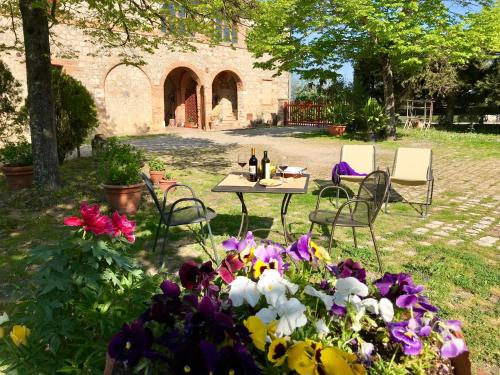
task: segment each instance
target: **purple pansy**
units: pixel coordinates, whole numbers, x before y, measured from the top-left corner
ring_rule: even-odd
[[[430,335],[432,328],[426,324],[424,326],[419,318],[412,318],[406,321],[391,323],[387,325],[392,339],[395,342],[402,344],[404,353],[407,355],[418,355],[422,352],[423,345],[419,337],[426,337]]]
[[[212,266],[212,262],[208,261],[200,265],[192,260],[189,260],[184,263],[179,270],[179,275],[182,285],[187,289],[193,290],[194,289],[208,289],[210,282],[216,277],[216,273]]]
[[[127,363],[128,365],[133,367],[138,363],[140,359],[151,346],[153,338],[151,331],[147,328],[144,328],[140,322],[135,322],[130,325],[125,324],[120,332],[115,335],[111,340],[108,346],[108,353],[110,357],[116,360]]]
[[[357,279],[361,282],[366,284],[366,271],[359,262],[354,262],[351,258],[341,262],[337,265],[327,265],[327,269],[337,278],[342,278],[353,277]]]
[[[226,251],[235,251],[239,253],[248,248],[249,247],[254,247],[256,246],[253,234],[250,230],[244,239],[240,240],[234,237],[231,237],[227,240],[223,241],[222,245]]]
[[[453,358],[469,350],[468,349],[464,341],[461,337],[461,327],[462,323],[457,320],[447,320],[439,324],[441,335],[444,341],[443,345],[441,348],[441,356],[444,358]]]
[[[414,287],[415,286],[411,276],[405,273],[393,274],[389,273],[385,273],[382,278],[375,281],[374,284],[378,289],[382,297],[385,297],[390,299],[394,299],[403,294],[405,294],[403,287],[406,286]]]
[[[312,256],[309,247],[310,240],[311,236],[311,232],[307,234],[303,235],[286,250],[287,254],[295,261],[312,261]]]
[[[252,266],[256,266],[262,265],[262,262],[269,266],[270,269],[276,269],[282,276],[286,268],[286,264],[283,262],[281,254],[285,251],[282,247],[276,244],[272,243],[268,243],[266,244],[262,244],[256,249],[254,253],[255,257],[254,257],[252,262]]]
[[[347,313],[347,308],[343,306],[338,306],[340,305],[333,304],[332,308],[330,310],[330,314],[342,317],[346,315]]]

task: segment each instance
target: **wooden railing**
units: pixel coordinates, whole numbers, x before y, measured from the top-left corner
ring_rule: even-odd
[[[301,102],[284,102],[284,124],[287,125],[310,126],[327,126],[331,124],[327,119],[327,115],[326,111],[327,107],[325,103]]]

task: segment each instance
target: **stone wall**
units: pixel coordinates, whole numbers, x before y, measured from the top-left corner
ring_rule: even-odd
[[[173,51],[163,48],[152,54],[143,55],[146,64],[139,67],[123,64],[118,56],[111,54],[104,56],[93,56],[96,48],[80,30],[59,24],[55,30],[62,47],[52,47],[52,64],[64,66],[64,71],[82,82],[92,94],[97,104],[100,118],[100,126],[98,131],[107,134],[135,134],[156,133],[165,132],[165,114],[164,83],[169,73],[176,68],[187,68],[195,77],[198,84],[198,101],[200,108],[205,113],[200,113],[200,126],[206,126],[210,120],[212,105],[212,86],[214,79],[220,72],[229,71],[237,78],[237,126],[246,126],[252,121],[270,121],[280,112],[279,103],[288,97],[288,74],[272,78],[273,72],[253,68],[254,59],[241,42],[235,47],[221,45],[213,47],[200,43],[196,44],[197,52],[183,52]],[[15,77],[25,85],[26,76],[23,54],[13,52],[1,57],[10,67]],[[8,43],[12,35],[0,33],[0,43]],[[69,58],[62,57],[69,47],[77,53]]]

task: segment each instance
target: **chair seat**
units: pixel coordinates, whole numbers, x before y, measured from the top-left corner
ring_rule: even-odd
[[[170,219],[170,226],[176,226],[181,225],[192,224],[201,222],[205,221],[209,221],[213,219],[217,216],[216,212],[212,208],[207,207],[207,218],[204,217],[203,209],[200,206],[194,205],[190,206],[182,207],[174,210]],[[169,215],[169,211],[167,208],[165,215],[165,222],[168,222]]]
[[[403,178],[399,178],[396,176],[392,176],[390,179],[391,183],[395,183],[401,185],[412,186],[416,186],[425,185],[429,182],[426,180],[418,180]]]
[[[340,177],[341,181],[357,182],[359,183],[367,176],[357,176],[345,175],[341,175]]]
[[[309,213],[309,220],[314,223],[319,224],[331,225],[336,217],[337,211],[327,210],[317,210]],[[337,219],[336,226],[357,227],[367,227],[368,223],[361,222],[356,220],[351,217],[349,213],[341,213]]]

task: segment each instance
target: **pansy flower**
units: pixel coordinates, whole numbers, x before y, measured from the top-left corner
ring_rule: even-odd
[[[277,326],[277,321],[274,320],[267,324],[258,316],[254,315],[245,320],[244,323],[245,326],[248,330],[253,343],[258,350],[265,351],[265,345],[267,341],[269,336],[274,336]]]
[[[366,271],[359,262],[354,262],[351,258],[341,262],[337,265],[327,265],[326,268],[337,278],[355,277],[357,279],[361,282],[366,284]]]
[[[289,337],[284,337],[282,338],[277,338],[272,341],[270,345],[268,350],[267,359],[277,367],[283,365],[287,357],[287,349],[289,345]]]
[[[222,261],[218,271],[221,277],[226,284],[230,284],[235,278],[234,273],[238,271],[244,267],[244,264],[237,255],[233,253],[234,254],[230,254]]]
[[[264,271],[257,284],[257,289],[260,293],[264,295],[268,304],[276,308],[279,304],[287,301],[286,293],[295,294],[298,290],[298,285],[292,283],[287,280],[281,276],[277,270],[269,269]]]
[[[281,253],[285,250],[280,247],[280,246],[270,243],[266,244],[262,244],[255,250],[252,267],[254,279],[258,279],[267,269],[276,270],[282,275],[285,269],[285,266],[281,257]]]
[[[80,209],[81,218],[76,216],[68,217],[64,219],[64,225],[69,226],[77,226],[82,227],[85,232],[90,232],[96,235],[101,235],[105,234],[112,235],[114,231],[113,225],[111,219],[107,216],[100,213],[99,205],[95,204],[88,206],[86,202],[82,202]]]
[[[23,325],[14,325],[10,333],[10,337],[14,345],[18,346],[22,345],[26,346],[28,343],[28,338],[31,334],[31,330],[25,326]]]
[[[403,288],[406,286],[415,287],[414,283],[410,275],[405,273],[393,274],[389,273],[385,273],[382,278],[375,281],[374,284],[378,289],[382,297],[385,297],[394,300],[401,295],[406,294]]]
[[[320,247],[312,241],[311,236],[311,232],[303,235],[286,250],[286,253],[295,261],[317,261],[318,259],[323,260],[329,260],[329,255],[324,249]]]
[[[439,322],[439,328],[442,338],[444,342],[441,348],[440,353],[443,358],[453,358],[469,350],[468,349],[462,337],[461,330],[461,322],[457,320],[448,320],[444,322]]]
[[[257,284],[253,281],[243,276],[238,276],[235,280],[230,283],[229,299],[231,300],[233,306],[237,307],[243,305],[244,302],[247,302],[250,306],[254,307],[257,303],[261,295],[257,289]]]
[[[399,343],[403,346],[403,350],[406,355],[419,355],[423,349],[423,345],[420,336],[427,336],[430,332],[427,326],[422,327],[419,321],[414,318],[412,318],[407,321],[396,322],[388,324],[391,337],[393,341]]]
[[[179,270],[179,275],[182,285],[187,289],[193,290],[198,289],[208,289],[210,282],[216,277],[216,273],[212,266],[212,262],[208,261],[202,264],[201,265],[191,260],[189,260],[182,264]]]
[[[147,350],[151,347],[153,339],[152,333],[148,328],[144,328],[139,322],[135,322],[130,325],[125,324],[120,332],[115,335],[111,340],[108,347],[108,352],[110,357],[116,360],[127,363],[130,366],[135,366]]]
[[[256,245],[253,234],[250,230],[244,239],[240,240],[234,237],[232,237],[227,240],[223,241],[222,245],[226,251],[236,251],[241,261],[245,263],[252,261],[254,252]]]

